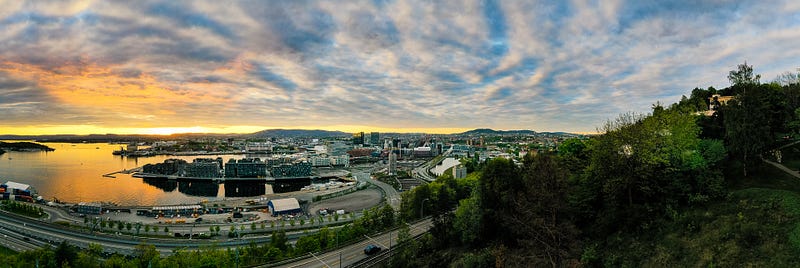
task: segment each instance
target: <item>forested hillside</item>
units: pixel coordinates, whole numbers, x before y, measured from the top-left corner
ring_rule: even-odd
[[[405,193],[401,212],[406,220],[424,215],[433,215],[436,224],[431,233],[416,240],[408,240],[392,260],[391,267],[620,267],[751,266],[780,267],[800,265],[800,194],[799,179],[765,163],[763,159],[792,164],[796,159],[800,169],[800,150],[793,145],[800,132],[800,86],[797,74],[787,73],[768,83],[763,83],[746,62],[728,74],[731,86],[724,89],[693,89],[690,95],[671,105],[654,104],[649,114],[626,113],[602,125],[600,135],[585,139],[566,140],[556,151],[527,155],[521,163],[499,158],[481,164],[470,159],[468,165],[477,171],[465,179],[455,180],[448,176]]]

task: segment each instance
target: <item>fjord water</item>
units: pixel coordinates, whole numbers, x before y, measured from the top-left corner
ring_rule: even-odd
[[[111,202],[121,205],[141,205],[197,203],[202,200],[215,200],[227,197],[236,197],[253,196],[272,193],[272,185],[263,183],[228,183],[228,189],[222,184],[207,182],[181,182],[162,180],[145,180],[126,174],[115,174],[115,178],[103,177],[103,174],[142,166],[149,163],[159,163],[170,158],[178,158],[190,162],[195,158],[214,158],[218,156],[159,156],[134,158],[112,155],[113,151],[121,147],[117,144],[93,143],[42,143],[56,150],[51,152],[7,152],[0,156],[0,181],[13,181],[32,185],[46,200],[58,199],[69,203],[101,201]],[[244,158],[244,155],[222,155],[223,160]]]

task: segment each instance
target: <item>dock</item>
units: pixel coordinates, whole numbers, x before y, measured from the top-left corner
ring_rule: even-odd
[[[113,172],[101,175],[104,177],[111,178],[115,178],[117,177],[113,175],[120,174],[130,174],[138,172],[141,172],[143,169],[143,167],[134,167],[136,168],[129,169],[125,169],[118,171]]]

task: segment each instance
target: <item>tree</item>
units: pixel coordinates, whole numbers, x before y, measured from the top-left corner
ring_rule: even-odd
[[[462,243],[469,245],[473,244],[476,240],[480,231],[481,211],[479,199],[477,192],[470,197],[459,201],[459,205],[456,210],[454,222],[453,226],[455,230],[459,235]]]
[[[503,222],[507,230],[514,234],[521,246],[520,251],[528,254],[509,254],[521,264],[527,263],[537,267],[548,263],[551,267],[563,266],[568,257],[574,254],[575,249],[580,247],[578,243],[578,232],[576,226],[569,220],[569,205],[567,201],[567,172],[551,156],[544,154],[534,156],[526,156],[524,160],[523,174],[524,186],[516,195],[512,204],[515,213],[504,214]]]
[[[498,237],[500,241],[508,241],[513,239],[512,235],[497,228],[497,226],[501,226],[501,215],[514,212],[510,211],[514,196],[513,192],[522,187],[522,181],[518,173],[516,166],[509,160],[502,158],[496,158],[487,162],[485,166],[479,182],[478,191],[483,210],[483,214],[481,218],[481,238],[485,241],[493,240]]]
[[[288,245],[287,246],[288,240],[285,231],[273,231],[271,238],[270,245],[275,248],[277,248],[284,252],[286,252]]]
[[[169,233],[169,229],[166,225],[163,230],[164,233],[168,235]]]
[[[744,63],[737,66],[737,70],[733,70],[729,72],[728,78],[731,83],[734,87],[743,86],[751,86],[758,85],[761,76],[759,74],[753,75],[753,65],[747,65],[746,60]]]
[[[152,228],[148,225],[145,225],[144,230],[145,228],[145,233],[149,233],[151,229]]]
[[[154,245],[143,244],[139,244],[134,247],[133,255],[138,263],[138,267],[152,267],[154,263],[159,260],[160,253],[156,249]]]
[[[745,63],[739,65],[737,70],[731,71],[728,77],[737,95],[735,100],[730,101],[728,105],[723,107],[725,131],[725,139],[731,153],[742,160],[744,176],[747,176],[747,165],[755,162],[757,156],[767,145],[774,131],[769,127],[775,123],[770,121],[769,112],[770,108],[767,100],[771,94],[769,86],[759,86],[760,75],[753,75],[753,68]]]
[[[129,233],[132,229],[132,224],[129,222],[125,224],[125,228]],[[122,224],[121,221],[120,224]]]
[[[75,261],[78,256],[78,250],[74,246],[70,245],[65,241],[62,241],[55,250],[55,259],[57,266],[62,267],[70,267],[71,264],[75,263]]]

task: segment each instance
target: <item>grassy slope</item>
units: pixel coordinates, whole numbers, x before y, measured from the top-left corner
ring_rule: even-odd
[[[730,182],[731,192],[727,198],[704,206],[685,210],[672,216],[672,220],[653,227],[651,232],[636,234],[620,234],[609,238],[609,248],[604,262],[605,266],[654,267],[733,267],[745,266],[766,267],[800,267],[800,179],[789,176],[774,168],[763,166],[752,172],[750,177],[743,180],[734,165],[726,178],[738,178]]]

